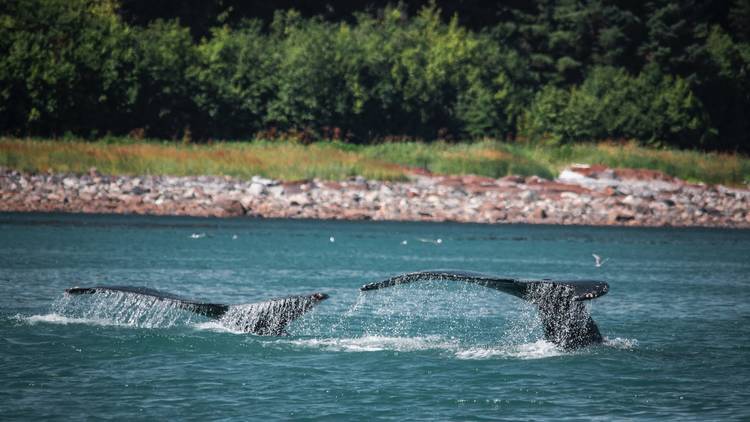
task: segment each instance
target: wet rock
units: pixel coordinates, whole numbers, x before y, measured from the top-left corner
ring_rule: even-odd
[[[542,220],[547,218],[547,212],[542,208],[538,208],[536,209],[535,209],[532,215],[532,217],[536,220]]]
[[[635,216],[633,212],[629,210],[623,209],[615,209],[608,212],[607,219],[610,224],[626,222],[634,220]]]
[[[218,213],[224,216],[241,216],[245,214],[245,209],[242,205],[240,201],[231,199],[220,199],[214,203],[216,209],[222,210]]]

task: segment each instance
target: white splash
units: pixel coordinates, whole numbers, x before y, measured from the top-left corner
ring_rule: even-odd
[[[107,292],[98,293],[89,297],[84,297],[65,295],[52,304],[52,314],[72,320],[85,321],[101,325],[110,325],[149,328],[165,328],[189,322],[195,315],[180,309],[179,304],[169,301],[161,301],[152,297],[135,295],[122,292]]]
[[[242,330],[237,327],[231,327],[224,324],[219,320],[213,320],[209,321],[201,322],[193,324],[194,328],[201,331],[207,331],[221,333],[227,333],[241,335],[248,335],[248,333]]]
[[[624,350],[632,350],[638,347],[638,339],[629,339],[617,337],[612,339],[605,337],[603,340],[603,345],[606,346]]]
[[[287,340],[280,340],[300,347],[313,348],[318,348],[331,351],[356,352],[366,352],[389,351],[405,352],[429,350],[448,350],[453,351],[458,348],[457,342],[445,340],[438,336],[414,337],[401,337],[373,336],[370,335],[356,338],[301,339]]]
[[[510,345],[498,347],[484,347],[472,348],[458,351],[455,355],[458,359],[477,360],[496,358],[529,359],[539,359],[553,357],[568,354],[552,343],[545,340],[539,340],[535,342],[516,345]]]
[[[33,315],[24,317],[19,315],[17,320],[33,325],[40,323],[44,323],[64,325],[73,324],[82,324],[91,325],[108,326],[119,325],[112,321],[104,319],[98,318],[72,317],[67,316],[55,313],[49,313],[51,314],[39,315]]]
[[[544,340],[516,345],[504,345],[466,348],[456,340],[451,340],[438,336],[408,337],[396,337],[372,335],[367,335],[362,337],[350,338],[323,338],[285,339],[276,341],[277,344],[289,344],[303,348],[312,348],[338,352],[378,352],[382,351],[405,352],[412,352],[434,350],[448,353],[461,360],[510,359],[539,359],[571,354]]]

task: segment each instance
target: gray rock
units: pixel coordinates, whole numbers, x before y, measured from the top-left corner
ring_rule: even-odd
[[[312,205],[312,202],[308,194],[304,193],[299,193],[294,195],[289,196],[288,200],[290,205],[307,206]]]
[[[519,197],[525,203],[531,203],[535,201],[539,198],[539,196],[537,192],[533,190],[528,189],[521,192],[521,193]]]
[[[285,190],[283,186],[281,185],[275,185],[273,186],[272,186],[267,189],[268,191],[273,197],[277,198],[281,198],[283,195]]]
[[[250,187],[246,189],[246,192],[251,195],[258,196],[264,195],[268,189],[265,187],[269,185],[259,182],[253,182],[250,186]]]

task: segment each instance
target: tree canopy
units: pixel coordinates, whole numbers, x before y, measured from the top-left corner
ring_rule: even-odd
[[[100,137],[106,134],[194,139],[242,139],[275,135],[334,138],[361,143],[394,136],[430,139],[484,138],[541,140],[560,143],[604,139],[635,139],[645,144],[705,149],[750,151],[750,0],[701,1],[697,0],[632,2],[611,0],[429,1],[390,5],[374,1],[274,2],[227,0],[121,0],[9,0],[0,4],[0,132],[16,135]]]

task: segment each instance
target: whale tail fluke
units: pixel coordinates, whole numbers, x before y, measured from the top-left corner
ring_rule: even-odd
[[[557,283],[552,281],[536,282],[528,286],[525,299],[537,305],[545,339],[565,349],[574,349],[593,344],[601,343],[603,339],[597,326],[582,300],[590,300],[591,297],[579,299],[582,287],[568,282]],[[584,295],[594,294],[588,290]]]
[[[592,280],[576,280],[572,281],[544,279],[540,280],[528,280],[499,277],[483,273],[449,270],[433,270],[401,274],[382,281],[367,284],[361,287],[362,291],[367,291],[420,281],[437,280],[459,281],[471,283],[498,290],[529,301],[537,305],[546,339],[563,348],[573,349],[601,342],[602,337],[597,326],[591,317],[583,301],[594,299],[607,293],[609,288],[607,282]]]
[[[92,287],[74,287],[65,290],[66,294],[75,295],[93,294],[103,292],[117,292],[154,298],[156,300],[169,302],[182,309],[214,319],[219,319],[242,331],[259,335],[283,335],[288,324],[308,311],[320,302],[328,298],[327,294],[319,293],[293,296],[265,301],[257,303],[234,305],[207,303],[186,299],[173,294],[143,287],[123,286],[96,286]]]

